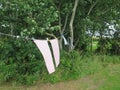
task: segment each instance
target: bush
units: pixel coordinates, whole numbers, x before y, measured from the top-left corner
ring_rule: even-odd
[[[112,54],[119,55],[120,55],[120,30],[114,33],[114,38],[112,40],[112,45],[111,50],[110,50]]]
[[[49,75],[45,73],[44,73],[43,77],[44,75],[43,80],[45,82],[55,83],[57,82],[70,80],[77,79],[81,77],[96,73],[97,72],[102,69],[103,66],[102,65],[100,61],[99,63],[99,58],[96,59],[96,56],[91,57],[93,58],[89,57],[85,57],[87,56],[81,57],[79,53],[80,52],[75,51],[69,52],[62,51],[61,54],[61,62],[59,67],[57,68],[56,72],[50,75]]]
[[[89,56],[83,55],[85,56],[81,56],[79,52],[74,50],[70,52],[62,51],[61,50],[61,54],[60,65],[59,66],[53,74],[48,74],[43,58],[36,47],[34,46],[32,42],[29,42],[25,40],[19,39],[13,41],[7,38],[8,39],[4,39],[4,43],[1,44],[5,44],[0,46],[0,51],[3,51],[1,52],[0,53],[1,57],[0,58],[0,81],[3,82],[12,82],[16,84],[21,84],[32,85],[34,84],[39,80],[43,82],[47,82],[54,83],[62,81],[70,80],[75,79],[79,79],[77,78],[82,77],[88,75],[93,74],[101,70],[106,64],[101,64],[104,63],[118,63],[120,60],[120,58],[113,57],[113,55],[111,59],[111,56]]]
[[[15,39],[15,41],[11,40],[13,39],[7,38],[2,41],[5,42],[1,44],[4,44],[0,46],[0,51],[3,51],[1,52],[0,53],[1,57],[0,58],[0,71],[1,77],[0,77],[2,80],[0,81],[11,81],[24,84],[30,84],[34,83],[35,80],[37,80],[39,74],[40,75],[42,73],[45,68],[44,63],[44,61],[41,55],[37,49],[33,44],[32,42],[25,40],[19,39]]]
[[[104,54],[108,54],[110,50],[111,46],[111,39],[107,38],[103,38],[98,41],[98,46],[96,50],[97,53]]]

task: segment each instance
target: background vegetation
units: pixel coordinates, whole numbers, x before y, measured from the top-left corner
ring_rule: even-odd
[[[83,76],[97,72],[105,67],[110,63],[115,63],[115,64],[120,62],[120,16],[120,1],[118,0],[68,0],[28,0],[1,0],[0,3],[0,82],[12,82],[16,84],[25,84],[30,85],[35,84],[37,80],[41,80],[43,82],[49,82],[53,83],[66,80],[76,79]],[[25,39],[27,37],[31,38],[33,37],[37,39],[46,39],[46,37],[51,38],[57,37],[59,40],[61,52],[61,63],[59,67],[56,72],[51,75],[48,75],[43,58],[36,47],[31,40]],[[69,44],[65,46],[63,42],[62,35],[65,36]],[[20,36],[24,38],[17,38],[12,35]],[[2,34],[2,33],[9,34],[10,37]]]

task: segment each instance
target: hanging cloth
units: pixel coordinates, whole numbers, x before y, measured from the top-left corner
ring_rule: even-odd
[[[64,41],[65,46],[66,45],[70,45],[69,44],[63,34],[62,37]]]
[[[41,52],[45,61],[46,66],[49,73],[50,74],[54,72],[55,71],[55,67],[54,66],[52,57],[50,49],[48,45],[48,41],[46,40],[35,40],[37,39],[33,40],[35,44],[36,44],[38,48]]]
[[[56,66],[57,68],[60,63],[60,56],[59,45],[57,37],[56,39],[50,40],[49,40],[51,44],[54,58]]]

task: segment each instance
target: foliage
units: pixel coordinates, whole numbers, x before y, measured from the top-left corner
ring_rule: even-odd
[[[19,1],[15,0],[6,1],[2,0],[0,6],[1,4],[1,9],[0,7],[1,12],[0,17],[1,15],[1,21],[0,26],[2,26],[0,31],[2,32],[16,34],[23,36],[33,36],[37,38],[37,33],[41,39],[42,37],[40,36],[46,33],[46,32],[51,33],[59,28],[57,24],[54,23],[58,20],[58,16],[57,11],[54,7],[51,1],[45,0],[39,0],[41,1],[36,0],[32,1],[32,0],[23,1]]]
[[[104,67],[110,63],[120,63],[120,57],[112,56],[105,56],[107,55],[99,56],[86,56],[81,57],[79,52],[78,51],[74,51],[70,52],[62,51],[61,56],[61,62],[59,68],[56,68],[56,72],[50,75],[47,72],[46,67],[45,69],[45,64],[43,61],[43,59],[37,49],[35,49],[35,46],[30,42],[25,41],[23,40],[19,40],[19,42],[26,43],[31,43],[29,44],[23,45],[23,44],[19,46],[19,45],[12,41],[9,44],[10,48],[11,46],[11,50],[9,50],[9,52],[4,53],[7,58],[5,57],[1,57],[0,66],[0,81],[3,82],[7,81],[11,82],[18,84],[25,84],[30,85],[35,84],[37,80],[39,80],[43,82],[47,82],[54,83],[58,82],[63,81],[74,79],[88,75],[93,74],[99,71]],[[24,48],[30,48],[28,54],[28,51],[22,51],[26,53],[24,54],[19,50],[24,50]],[[17,52],[13,54],[15,48],[19,48]],[[4,42],[7,43],[6,45],[8,45],[8,43],[9,42]],[[6,46],[2,47],[5,48]]]
[[[93,56],[92,58],[88,57],[89,55],[83,58],[79,55],[82,51],[84,53],[89,52],[89,46],[92,45],[92,38],[97,31],[100,35],[99,37],[97,53],[108,54],[107,53],[120,55],[120,41],[119,36],[120,18],[119,20],[120,12],[119,10],[120,6],[120,0],[101,0],[103,1],[97,0],[79,0],[78,6],[74,22],[74,38],[75,50],[78,50],[79,52],[75,51],[69,52],[62,52],[61,59],[61,63],[59,67],[55,73],[51,75],[48,75],[43,59],[41,55],[38,50],[32,42],[32,41],[25,39],[10,37],[0,35],[0,81],[12,81],[17,83],[28,84],[30,85],[35,83],[38,78],[44,81],[50,82],[54,83],[59,81],[66,80],[75,79],[79,77],[87,75],[99,71],[102,67],[101,62],[99,62],[99,59],[105,61],[112,61],[112,63],[119,62],[119,59],[114,58],[110,59],[110,58],[101,57],[97,58]],[[67,39],[70,39],[70,33],[69,28],[70,18],[72,14],[72,9],[74,4],[74,0],[57,0],[59,1],[53,0],[0,0],[0,32],[5,33],[12,35],[18,35],[24,37],[33,37],[42,39],[46,39],[46,37],[52,38],[53,36],[62,37],[59,35],[64,34]],[[116,33],[114,33],[113,38],[103,38],[107,29],[110,33],[109,25],[115,26]],[[107,23],[109,26],[106,26]],[[63,28],[63,33],[62,31]]]
[[[99,53],[104,54],[108,53],[111,47],[110,39],[108,38],[103,38],[105,39],[100,39],[98,43],[98,46],[96,52],[101,52]]]
[[[45,68],[44,64],[43,59],[41,56],[41,55],[35,46],[32,42],[20,39],[17,39],[14,41],[9,38],[6,38],[5,42],[2,44],[4,44],[0,49],[3,52],[0,52],[1,57],[0,58],[0,72],[2,75],[1,79],[4,79],[1,81],[9,81],[13,80],[13,81],[25,84],[31,83],[32,85],[36,79],[39,75]],[[27,52],[26,50],[27,48]]]
[[[114,38],[111,40],[113,40],[111,49],[111,53],[114,54],[119,55],[120,53],[120,30],[114,33]]]
[[[22,37],[32,37],[44,39],[45,39],[47,35],[49,37],[46,33],[53,34],[53,32],[58,32],[59,27],[57,23],[56,22],[58,19],[58,13],[52,1],[46,0],[29,0],[25,1],[17,0],[1,0],[0,3],[0,21],[1,19],[0,26],[0,32],[13,35],[18,35]],[[32,41],[25,39],[11,37],[3,36],[0,35],[0,74],[2,81],[12,81],[17,83],[28,84],[34,84],[36,80],[37,80],[41,73],[46,70],[43,59],[37,48],[35,46]]]
[[[86,56],[86,55],[82,57],[81,58],[79,52],[74,51],[67,53],[69,52],[62,51],[61,58],[61,63],[59,67],[60,68],[57,68],[56,72],[50,75],[49,75],[46,73],[44,73],[42,78],[43,82],[47,83],[46,82],[54,83],[64,81],[70,80],[77,79],[81,77],[84,77],[88,75],[92,75],[101,70],[105,67],[110,64],[113,64],[120,63],[120,57],[116,56],[101,55],[97,55],[90,57],[92,56]]]

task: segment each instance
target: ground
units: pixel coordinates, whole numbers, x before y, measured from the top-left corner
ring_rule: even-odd
[[[120,71],[119,67],[120,69],[120,64],[112,64],[108,65],[105,69],[104,67],[104,70],[100,71],[99,72],[92,75],[89,75],[85,77],[81,78],[77,80],[68,81],[64,82],[60,82],[55,84],[45,83],[39,83],[33,86],[16,86],[8,84],[6,84],[0,85],[0,90],[120,90]]]

